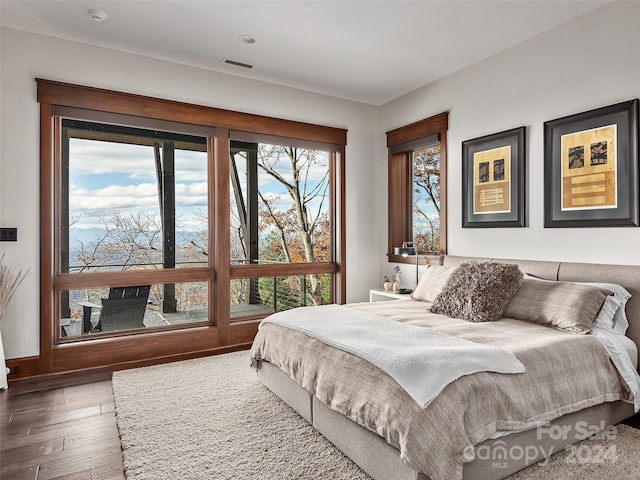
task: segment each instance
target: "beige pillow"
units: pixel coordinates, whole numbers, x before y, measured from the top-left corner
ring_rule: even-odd
[[[469,261],[461,264],[455,269],[446,282],[440,294],[436,296],[429,311],[473,322],[480,322],[495,321],[501,318],[505,308],[519,288],[523,279],[523,275],[517,265],[497,262],[483,262]]]
[[[603,288],[578,283],[549,281],[526,277],[519,290],[505,309],[503,316],[509,318],[534,322],[544,324],[571,333],[584,334],[589,331],[605,300],[613,292]]]
[[[437,295],[441,292],[444,285],[454,269],[438,265],[428,265],[424,274],[411,296],[413,299],[430,302],[433,302]]]

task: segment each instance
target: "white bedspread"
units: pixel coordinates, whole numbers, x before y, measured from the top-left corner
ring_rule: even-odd
[[[324,342],[329,345],[365,359],[388,374],[423,408],[429,405],[442,391],[449,384],[460,377],[479,372],[514,373],[525,373],[525,368],[513,353],[494,347],[462,339],[427,328],[402,323],[380,316],[337,305],[327,305],[319,307],[303,307],[274,314],[264,319],[260,324],[273,323],[293,329]]]

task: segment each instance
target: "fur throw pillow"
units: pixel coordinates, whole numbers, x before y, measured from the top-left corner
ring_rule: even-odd
[[[455,269],[445,284],[441,292],[434,300],[430,310],[431,312],[445,315],[474,322],[480,322],[495,321],[501,318],[505,309],[522,284],[523,276],[517,265],[497,262],[483,262],[469,261],[461,264]]]

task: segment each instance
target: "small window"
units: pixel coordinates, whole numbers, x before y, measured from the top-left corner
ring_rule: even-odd
[[[394,255],[394,249],[408,243],[417,248],[421,256],[426,255],[428,263],[439,263],[439,255],[446,253],[446,139],[448,124],[448,113],[444,113],[387,132],[387,145],[389,153],[389,197],[388,218],[389,237],[388,251],[389,261],[405,263],[415,263],[416,259]]]
[[[412,151],[413,183],[413,217],[412,221],[413,229],[412,240],[421,252],[440,252],[440,206],[441,202],[440,191],[440,144]]]
[[[176,308],[168,310],[163,307],[167,293],[167,285],[162,284],[104,288],[87,288],[79,290],[62,291],[60,304],[64,310],[66,303],[64,299],[68,299],[68,309],[60,313],[61,336],[71,338],[91,334],[124,332],[135,329],[149,329],[155,327],[165,328],[176,325],[180,326],[191,323],[200,323],[204,324],[208,322],[208,302],[209,294],[207,282],[173,283],[171,293]]]
[[[303,306],[309,306],[326,305],[331,303],[331,276],[327,274],[310,274],[306,275],[300,275],[278,276],[231,280],[231,302],[230,309],[232,321],[240,320],[244,321],[251,316],[259,317],[276,312]]]

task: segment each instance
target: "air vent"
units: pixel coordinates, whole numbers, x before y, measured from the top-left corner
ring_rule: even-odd
[[[222,60],[222,64],[223,63],[244,68],[249,69],[253,68],[253,65],[248,64],[229,59],[225,58]]]

